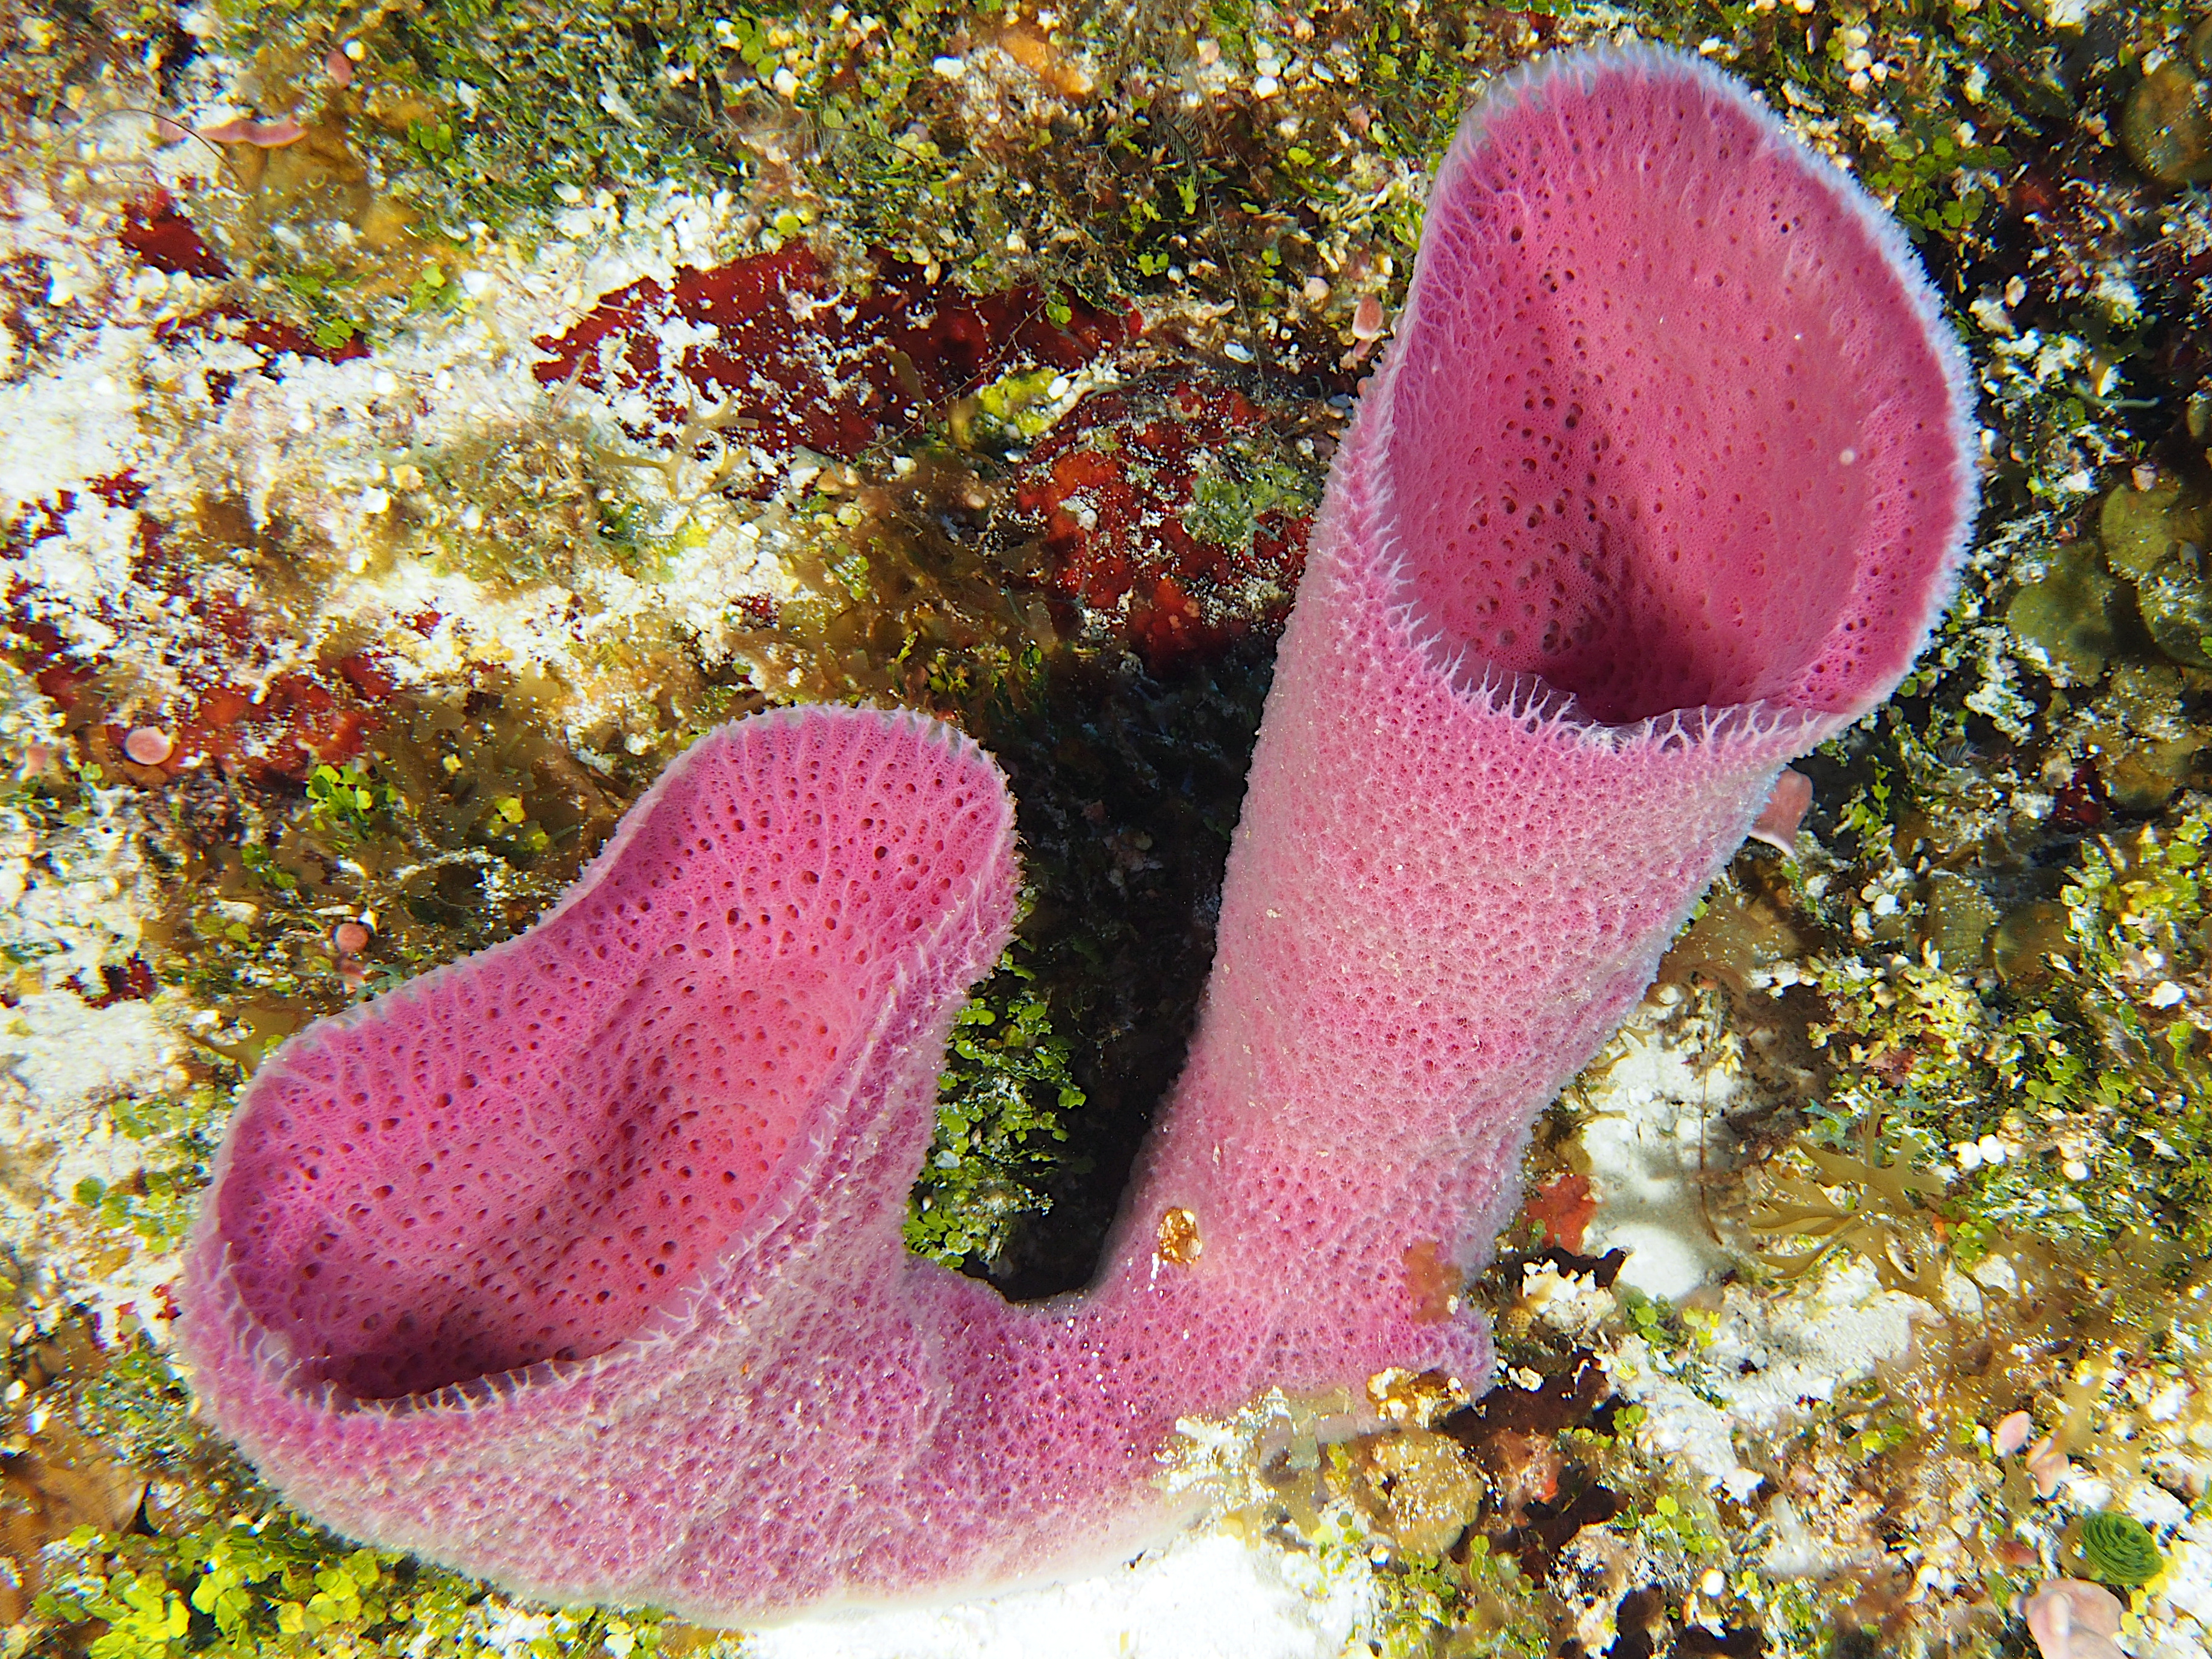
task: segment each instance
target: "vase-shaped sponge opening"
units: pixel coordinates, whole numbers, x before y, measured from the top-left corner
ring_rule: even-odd
[[[1382,539],[1401,559],[1420,623],[1455,658],[1506,676],[1538,675],[1597,720],[1620,725],[1676,709],[1765,702],[1814,714],[1856,714],[1882,696],[1921,645],[1946,593],[1972,510],[1962,367],[1916,260],[1893,223],[1838,169],[1801,147],[1741,88],[1692,60],[1642,48],[1539,68],[1499,91],[1472,118],[1438,178],[1410,302],[1382,384],[1376,490]]]
[[[1011,815],[1002,781],[985,756],[916,720],[820,709],[715,733],[680,761],[570,897],[529,933],[295,1039],[255,1078],[219,1171],[213,1212],[238,1301],[307,1367],[301,1382],[328,1382],[362,1401],[420,1395],[547,1363],[592,1358],[648,1328],[710,1267],[769,1220],[824,1156],[888,999],[953,914],[1010,883]]]

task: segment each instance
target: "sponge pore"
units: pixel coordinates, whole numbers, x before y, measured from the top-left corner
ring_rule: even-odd
[[[687,787],[642,805],[574,895],[530,937],[441,972],[283,1049],[255,1082],[218,1202],[239,1295],[256,1318],[356,1398],[388,1398],[605,1351],[631,1334],[738,1238],[802,1157],[813,1099],[848,1068],[903,957],[1003,851],[1006,805],[994,773],[976,754],[905,739],[893,723],[824,717],[748,723],[708,737],[681,763]]]
[[[1967,490],[1949,336],[1896,228],[1835,169],[1816,161],[1737,84],[1684,59],[1632,51],[1596,55],[1527,78],[1466,127],[1433,191],[1416,300],[1401,331],[1385,465],[1390,520],[1416,596],[1446,650],[1509,676],[1532,673],[1576,697],[1585,715],[1617,725],[1680,708],[1770,701],[1820,713],[1858,713],[1881,697],[1910,659],[1945,592],[1954,505]]]

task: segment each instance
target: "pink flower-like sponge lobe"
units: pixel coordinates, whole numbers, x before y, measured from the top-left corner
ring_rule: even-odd
[[[555,1594],[681,1594],[705,1569],[683,1554],[693,1534],[760,1583],[787,1565],[773,1550],[717,1547],[702,1495],[777,1461],[789,1416],[819,1422],[836,1443],[784,1469],[776,1491],[799,1508],[777,1535],[793,1550],[868,1522],[848,1496],[856,1475],[898,1462],[945,1392],[897,1290],[904,1195],[931,1130],[935,1076],[950,1017],[1010,932],[1015,883],[1011,801],[989,757],[938,725],[915,717],[827,708],[757,718],[705,737],[666,772],[564,900],[529,933],[301,1034],[255,1075],[228,1136],[193,1249],[180,1340],[211,1413],[292,1497],[330,1523]]]
[[[855,1048],[908,951],[1006,855],[1006,806],[981,757],[918,744],[913,755],[817,753],[787,769],[792,743],[896,726],[824,714],[700,744],[587,881],[532,933],[529,950],[492,951],[290,1048],[254,1082],[217,1204],[240,1297],[255,1317],[317,1357],[316,1370],[359,1399],[393,1398],[549,1360],[590,1358],[635,1333],[674,1288],[694,1280],[789,1171],[819,1090]]]
[[[1964,364],[1902,233],[1853,182],[1806,149],[1738,84],[1690,58],[1631,48],[1547,65],[1493,96],[1460,134],[1433,190],[1414,302],[1399,331],[1377,485],[1428,623],[1481,663],[1573,693],[1586,716],[1616,725],[1680,708],[1765,702],[1856,716],[1885,696],[1914,656],[1946,598],[1973,493]]]

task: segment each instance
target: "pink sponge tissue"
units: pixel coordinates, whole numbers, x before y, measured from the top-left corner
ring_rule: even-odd
[[[191,1264],[185,1343],[203,1400],[260,1468],[307,1511],[351,1535],[398,1543],[558,1598],[617,1595],[697,1607],[683,1580],[684,1541],[718,1504],[794,1507],[777,1532],[803,1550],[810,1526],[854,1510],[854,1483],[896,1468],[946,1391],[934,1337],[895,1308],[902,1200],[927,1143],[948,1022],[1008,935],[1015,892],[1011,805],[997,769],[974,745],[920,718],[821,708],[743,721],[696,744],[630,813],[587,874],[529,933],[301,1033],[255,1074],[222,1152]],[[756,1474],[790,1451],[773,1487]]]
[[[1804,148],[1732,81],[1694,61],[1644,49],[1560,60],[1497,94],[1463,128],[1441,169],[1398,348],[1362,419],[1378,532],[1406,555],[1406,592],[1437,641],[1480,677],[1530,674],[1574,696],[1584,719],[1619,726],[1681,709],[1765,704],[1809,715],[1863,714],[1902,675],[1942,606],[1972,501],[1964,364],[1902,233],[1854,184]]]
[[[1769,802],[1785,763],[1878,703],[1921,648],[1954,578],[1975,499],[1965,365],[1903,236],[1850,180],[1802,147],[1738,84],[1692,58],[1642,48],[1558,58],[1510,80],[1468,117],[1440,171],[1398,337],[1339,456],[1277,667],[1226,880],[1214,973],[1194,1054],[1127,1224],[1175,1207],[1193,1212],[1207,1249],[1194,1273],[1236,1279],[1254,1317],[1273,1295],[1268,1376],[1320,1387],[1389,1361],[1478,1373],[1488,1362],[1479,1328],[1429,1318],[1441,1278],[1472,1273],[1519,1201],[1518,1159],[1529,1122],[1644,992],[1675,927]]]
[[[1156,1480],[1179,1418],[1232,1412],[1265,1389],[1355,1391],[1385,1367],[1441,1368],[1473,1389],[1488,1380],[1489,1334],[1456,1295],[1515,1208],[1528,1125],[1644,990],[1673,930],[1774,796],[1785,762],[1876,705],[1922,647],[1951,582],[1974,505],[1964,364],[1902,235],[1851,181],[1799,143],[1740,86],[1692,58],[1638,47],[1555,58],[1504,81],[1470,115],[1441,171],[1398,336],[1339,455],[1281,653],[1226,879],[1215,969],[1187,1072],[1163,1109],[1097,1284],[1081,1295],[1026,1307],[902,1251],[902,1206],[926,1148],[949,1022],[1008,935],[1015,888],[1011,807],[996,768],[969,743],[918,717],[825,708],[758,717],[711,734],[668,770],[573,891],[528,934],[300,1034],[253,1078],[220,1155],[192,1249],[179,1339],[210,1414],[293,1502],[332,1527],[556,1599],[649,1601],[717,1625],[761,1622],[809,1607],[948,1598],[1080,1570],[1160,1538],[1185,1512]],[[1770,832],[1804,809],[1796,786],[1770,805]]]

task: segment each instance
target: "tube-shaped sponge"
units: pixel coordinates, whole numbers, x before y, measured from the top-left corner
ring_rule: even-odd
[[[1783,766],[1886,696],[1922,646],[1954,580],[1975,501],[1966,367],[1903,235],[1853,182],[1799,143],[1736,83],[1688,57],[1639,47],[1558,58],[1510,79],[1468,118],[1439,173],[1405,315],[1339,458],[1279,661],[1225,884],[1216,964],[1194,1054],[1126,1219],[1121,1271],[1133,1274],[1159,1215],[1195,1216],[1206,1298],[1268,1321],[1255,1378],[1318,1388],[1391,1364],[1446,1365],[1473,1380],[1488,1364],[1480,1329],[1435,1316],[1452,1279],[1480,1265],[1518,1201],[1517,1161],[1530,1121],[1648,986],[1667,941],[1766,802]]]

